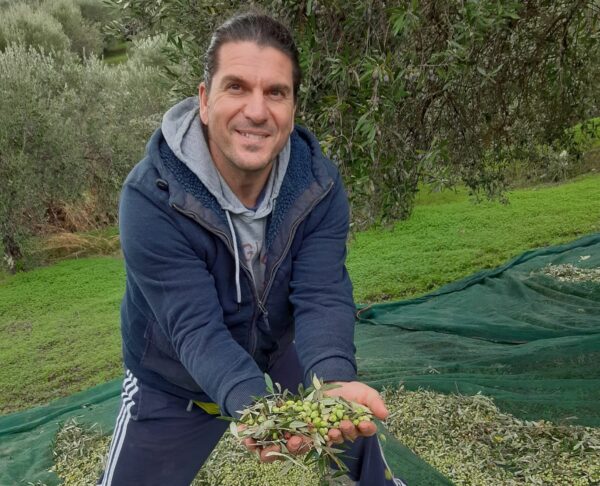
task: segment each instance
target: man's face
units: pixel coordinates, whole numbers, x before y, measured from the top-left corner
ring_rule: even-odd
[[[208,128],[208,145],[213,159],[220,172],[225,176],[230,175],[241,182],[262,172],[269,172],[274,159],[284,146],[293,128],[295,105],[293,93],[292,62],[286,54],[275,48],[260,46],[253,42],[230,42],[222,45],[218,52],[218,69],[213,75],[210,92],[204,83],[200,84],[199,91],[201,120]]]

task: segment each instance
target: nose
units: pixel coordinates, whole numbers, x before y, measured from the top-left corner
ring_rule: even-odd
[[[267,105],[263,92],[253,92],[247,100],[247,102],[244,107],[243,114],[251,121],[256,124],[261,124],[267,121],[268,116],[268,112]]]

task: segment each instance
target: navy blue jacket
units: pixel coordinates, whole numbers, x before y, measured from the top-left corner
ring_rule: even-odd
[[[224,211],[198,178],[173,154],[158,129],[148,143],[145,159],[135,166],[125,182],[120,202],[120,237],[126,265],[127,283],[121,310],[124,363],[142,382],[184,398],[216,402],[224,413],[232,415],[251,403],[253,397],[266,393],[263,373],[293,339],[308,383],[313,373],[326,380],[356,380],[353,338],[354,328],[354,305],[350,280],[345,267],[346,243],[349,221],[348,203],[338,170],[322,154],[317,141],[306,129],[297,126],[291,136],[291,158],[274,209],[269,217],[265,238],[267,260],[264,292],[258,296],[248,269],[241,269],[242,302],[236,303],[235,266],[232,240]]]

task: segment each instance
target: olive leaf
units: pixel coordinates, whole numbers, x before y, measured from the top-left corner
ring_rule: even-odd
[[[271,378],[266,372],[264,375],[266,384],[266,388],[269,393],[274,394],[275,392],[272,379]]]
[[[230,424],[229,428],[230,432],[234,437],[239,438],[238,431],[238,427],[235,422],[231,421]]]
[[[316,375],[313,375],[312,381],[314,386],[315,390],[319,390],[321,387],[321,383],[317,377]]]
[[[237,439],[253,438],[260,447],[278,446],[280,450],[269,453],[294,463],[301,461],[305,466],[314,465],[321,471],[329,471],[329,466],[333,465],[344,473],[348,471],[339,456],[344,451],[330,446],[329,432],[333,429],[339,428],[341,420],[350,420],[356,425],[362,421],[369,421],[373,419],[370,410],[362,405],[350,402],[341,397],[330,397],[324,395],[325,386],[321,380],[313,376],[313,386],[307,388],[299,387],[298,394],[294,395],[286,388],[282,393],[280,385],[268,380],[265,374],[266,386],[274,391],[266,396],[256,398],[251,406],[241,411],[238,423],[242,428],[230,429]],[[301,436],[310,449],[301,457],[292,455],[286,446],[287,440],[292,436]]]

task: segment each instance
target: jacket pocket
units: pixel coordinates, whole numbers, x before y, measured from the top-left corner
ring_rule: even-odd
[[[202,391],[201,389],[180,361],[170,341],[164,334],[156,321],[152,320],[148,322],[144,336],[146,343],[143,355],[139,364],[156,373],[171,383],[192,392],[196,393]]]

